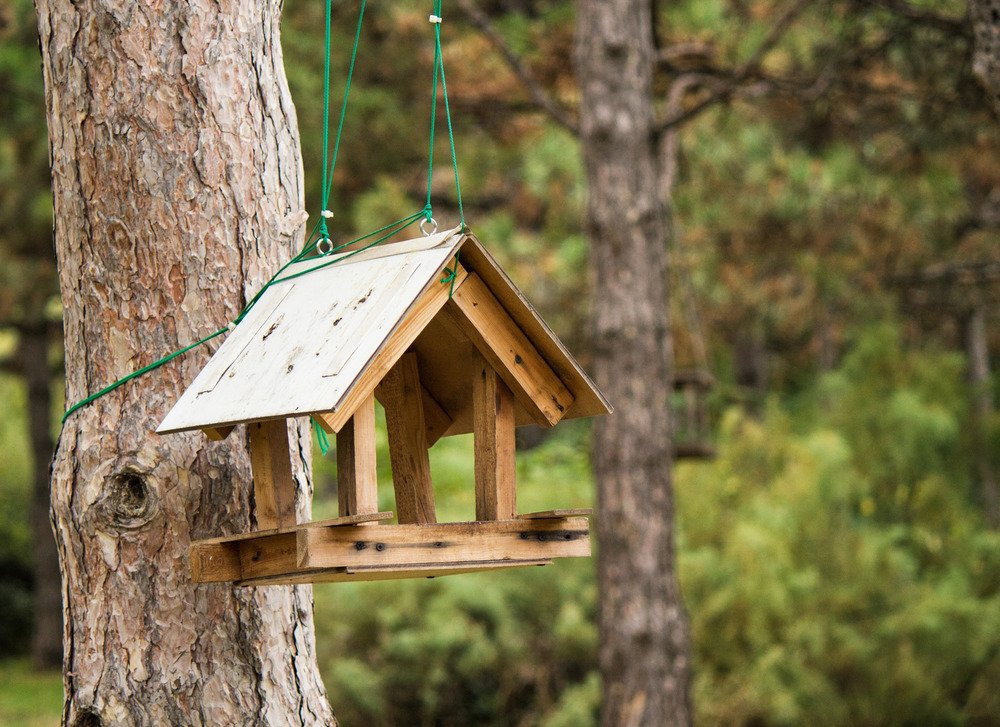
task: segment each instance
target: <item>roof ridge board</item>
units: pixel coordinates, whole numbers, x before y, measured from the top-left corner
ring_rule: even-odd
[[[290,276],[327,268],[336,265],[345,265],[369,261],[386,257],[428,250],[445,245],[454,237],[462,235],[463,229],[460,225],[449,230],[431,235],[393,242],[380,243],[367,248],[330,255],[310,257],[290,265],[271,284],[281,283]]]

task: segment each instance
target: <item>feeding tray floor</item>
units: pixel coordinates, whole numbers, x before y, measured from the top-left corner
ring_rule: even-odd
[[[387,512],[351,516],[278,529],[211,539],[193,543],[190,552],[192,579],[197,582],[232,582],[240,586],[357,581],[436,576],[548,564],[555,558],[590,556],[590,540],[588,510],[557,510],[522,515],[510,520],[416,524],[374,524],[393,515]]]

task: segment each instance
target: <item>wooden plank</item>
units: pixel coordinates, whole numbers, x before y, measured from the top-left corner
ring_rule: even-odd
[[[239,554],[242,578],[253,578],[265,574],[269,575],[294,572],[298,569],[300,555],[298,543],[299,532],[282,533],[238,542]],[[370,530],[370,528],[357,528],[363,530]]]
[[[557,509],[517,515],[517,518],[529,520],[536,519],[550,519],[587,516],[593,515],[593,508],[576,508],[574,509]]]
[[[514,520],[468,523],[449,523],[429,525],[383,525],[373,528],[312,528],[299,531],[299,566],[319,568],[339,567],[352,568],[384,566],[399,567],[421,564],[443,564],[465,562],[488,562],[510,560],[538,560],[562,557],[584,557],[590,555],[589,522],[584,518]],[[281,574],[277,571],[248,573],[244,564],[244,578]]]
[[[189,564],[192,581],[197,582],[215,582],[236,581],[243,577],[239,556],[239,545],[234,542],[195,542],[189,548]]]
[[[425,424],[425,432],[428,448],[432,447],[449,429],[454,424],[450,416],[425,387],[421,384],[421,395]],[[385,403],[380,398],[380,388],[376,387],[375,396],[384,407]]]
[[[328,413],[325,418],[327,423],[334,431],[338,431],[349,418],[360,403],[374,392],[376,387],[406,351],[424,328],[449,301],[450,286],[435,281],[393,333],[372,361],[359,375],[358,379],[350,386],[349,391],[336,411]],[[465,279],[465,270],[460,270],[455,282],[455,292],[461,289]]]
[[[538,314],[529,302],[473,234],[467,233],[460,249],[461,261],[468,271],[476,273],[497,298],[500,303],[573,394],[574,402],[566,414],[567,418],[587,417],[610,413],[614,409],[562,343]]]
[[[402,523],[435,523],[436,519],[423,409],[422,392],[416,355],[407,352],[388,373],[379,385],[379,398],[385,409],[387,430],[398,521]]]
[[[374,398],[370,397],[358,409],[337,435],[336,445],[338,470],[337,474],[339,515],[346,516],[378,512],[376,442]]]
[[[322,413],[313,413],[311,416],[327,435],[336,434],[336,431],[331,424],[330,419],[331,414],[327,412]]]
[[[288,527],[296,524],[295,502],[296,488],[291,469],[286,419],[263,421],[249,424],[251,465],[253,475],[257,526],[260,530]]]
[[[234,534],[196,541],[191,546],[205,546],[249,540],[269,536],[296,532],[303,528],[322,527],[344,527],[393,519],[393,511],[382,511],[373,513],[353,515],[303,523],[283,528]]]
[[[503,520],[513,519],[517,514],[516,487],[514,396],[486,359],[480,356],[473,371],[474,468],[475,484],[476,519],[480,521]]]
[[[432,447],[452,425],[452,419],[425,387],[421,386],[421,396],[425,425],[425,435],[427,447]]]
[[[461,288],[457,289],[445,309],[463,329],[481,353],[490,363],[541,426],[551,426],[561,420],[574,401],[573,396],[549,365],[479,277],[470,273]]]
[[[210,428],[206,428],[202,430],[211,441],[224,441],[235,428],[235,426],[224,426],[226,427]]]
[[[235,581],[242,578],[241,549],[241,542],[270,543],[269,538],[281,535],[294,537],[299,530],[318,527],[324,528],[348,527],[392,518],[393,513],[389,511],[356,515],[306,523],[286,528],[230,535],[193,542],[189,549],[189,558],[192,581],[197,582],[214,582]]]
[[[417,525],[327,526],[311,523],[273,533],[229,536],[227,540],[202,541],[192,544],[190,551],[192,577],[196,582],[251,581],[294,578],[298,582],[319,582],[346,579],[322,577],[334,570],[375,577],[378,572],[410,572],[436,570],[511,567],[529,562],[547,561],[560,557],[585,557],[590,555],[589,524],[585,518],[563,518]]]
[[[477,573],[523,567],[551,565],[552,560],[527,560],[523,561],[501,561],[486,563],[413,566],[405,568],[383,568],[355,569],[337,568],[312,570],[277,576],[235,581],[235,586],[290,585],[313,583],[332,583],[391,580],[409,578],[433,578],[442,576]]]

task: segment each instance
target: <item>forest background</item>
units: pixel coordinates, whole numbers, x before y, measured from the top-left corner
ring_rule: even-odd
[[[708,369],[718,381],[710,397],[716,458],[677,466],[678,571],[691,623],[695,720],[702,725],[971,725],[1000,723],[1000,549],[996,486],[1000,432],[989,354],[998,350],[995,303],[1000,273],[1000,127],[973,75],[972,36],[963,2],[776,2],[693,0],[657,5],[663,110],[677,122],[663,137],[676,147],[662,173],[672,198],[671,303],[678,366]],[[317,645],[331,702],[344,725],[597,725],[596,590],[592,562],[576,561],[530,571],[406,582],[316,586]],[[493,0],[471,15],[462,3],[447,12],[443,39],[467,221],[585,365],[589,343],[588,250],[581,225],[586,189],[572,118],[578,94],[572,67],[573,3],[557,0]],[[50,446],[63,410],[58,290],[54,265],[42,82],[31,2],[0,0],[0,607],[0,724],[56,724],[61,704],[58,675],[29,673],[38,544],[31,525],[33,483],[49,457],[32,458],[32,448]],[[426,42],[426,6],[406,0],[369,7],[334,185],[335,234],[364,233],[411,212],[422,198],[434,47]],[[592,504],[588,425],[563,424],[548,437],[524,431],[517,465],[524,509]],[[322,101],[322,4],[287,0],[283,20],[284,59],[298,114],[312,211],[319,196]],[[430,453],[442,517],[472,509],[471,462],[465,441],[444,441]],[[335,98],[345,79],[357,8],[345,2],[334,9]],[[316,518],[335,514],[335,463],[316,455]],[[433,200],[445,217],[455,199]]]

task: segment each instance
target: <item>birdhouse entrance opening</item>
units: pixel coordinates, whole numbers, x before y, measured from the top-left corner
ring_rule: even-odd
[[[226,341],[160,426],[161,432],[201,429],[214,439],[227,437],[238,423],[246,423],[250,447],[257,531],[192,544],[191,573],[196,581],[231,581],[245,585],[378,579],[437,575],[550,563],[554,558],[590,555],[588,510],[557,510],[520,514],[516,498],[515,426],[532,423],[550,427],[563,418],[607,413],[611,407],[474,237],[461,229],[391,245],[354,256],[341,267],[305,260],[287,278],[272,285]],[[287,419],[309,413],[328,433],[336,434],[339,518],[320,522],[296,523],[296,486],[291,467]],[[428,449],[442,437],[473,433],[475,521],[438,523]],[[385,411],[397,523],[387,524],[394,512],[377,509],[375,400]],[[441,277],[450,260],[452,277]]]

